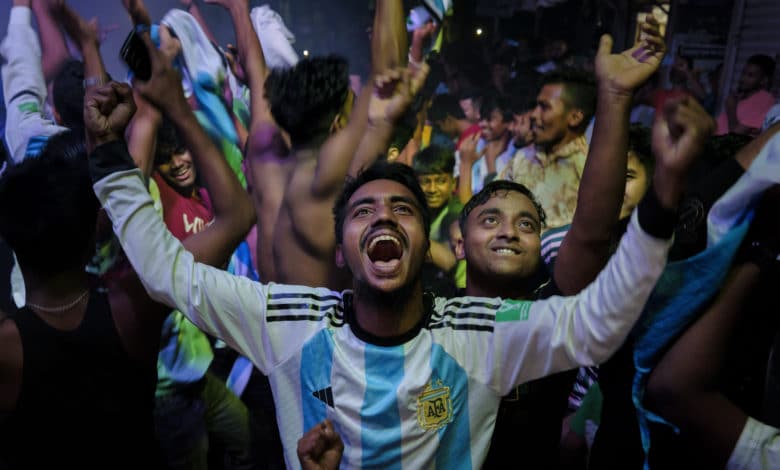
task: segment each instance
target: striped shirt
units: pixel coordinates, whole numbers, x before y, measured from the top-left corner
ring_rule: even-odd
[[[336,292],[323,288],[257,283],[196,262],[167,230],[154,210],[138,169],[110,173],[95,184],[95,191],[110,216],[127,255],[152,298],[183,311],[201,330],[218,337],[252,361],[271,381],[287,466],[300,469],[296,453],[297,440],[324,417],[332,420],[345,445],[341,468],[480,468],[486,455],[501,398],[519,384],[553,373],[602,362],[617,349],[633,325],[663,268],[670,241],[651,237],[641,227],[636,216],[620,248],[596,281],[575,297],[555,297],[533,302],[471,297],[432,300],[427,317],[397,345],[379,345],[366,339],[350,310],[351,291]],[[119,152],[120,148],[109,147],[94,152]]]

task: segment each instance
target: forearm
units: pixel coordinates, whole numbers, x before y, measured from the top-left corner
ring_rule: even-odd
[[[59,71],[62,66],[70,57],[65,38],[59,26],[52,16],[48,4],[43,0],[34,0],[32,3],[32,8],[36,18],[42,51],[42,56],[41,60],[43,73],[47,83],[51,82]]]
[[[373,27],[373,34],[371,46],[372,60],[372,73],[376,74],[388,69],[406,65],[408,50],[403,3],[401,0],[376,0],[376,10]]]
[[[743,263],[733,268],[715,300],[698,320],[684,332],[665,354],[651,374],[648,385],[648,393],[659,412],[678,423],[679,418],[685,418],[685,411],[682,405],[698,395],[716,390],[716,379],[723,365],[726,349],[733,332],[744,312],[742,307],[759,279],[760,271],[757,265],[750,263]],[[684,416],[673,416],[680,413]]]
[[[571,227],[560,248],[554,274],[556,283],[564,295],[574,295],[592,281],[608,260],[614,229],[620,213],[626,181],[629,118],[631,105],[631,95],[618,95],[607,90],[599,89],[593,135],[578,191],[578,202]]]
[[[250,90],[251,98],[250,109],[252,124],[262,121],[273,121],[265,97],[264,86],[268,72],[261,44],[252,24],[248,7],[244,2],[233,2],[229,9],[230,14],[234,25],[237,45],[239,54],[239,59],[244,69]]]
[[[473,162],[467,162],[461,159],[460,170],[458,181],[458,196],[461,203],[465,204],[472,198],[472,172]]]
[[[349,175],[356,176],[360,170],[370,165],[380,155],[386,155],[393,135],[394,126],[388,125],[373,126],[369,125],[366,130],[360,142],[350,165]]]
[[[241,229],[249,222],[253,223],[255,215],[251,200],[247,192],[243,189],[220,151],[202,128],[194,114],[183,101],[180,105],[174,105],[169,108],[168,116],[181,135],[185,148],[189,149],[213,204],[215,219],[223,219],[233,221],[241,226],[236,229]]]
[[[149,178],[153,170],[154,158],[157,130],[161,122],[161,116],[158,111],[150,109],[151,105],[147,104],[141,104],[136,97],[136,103],[140,106],[127,130],[127,140],[130,153],[137,166],[141,171],[145,179]]]
[[[209,27],[201,13],[200,9],[195,1],[193,0],[189,6],[187,11],[193,16],[210,41],[215,44],[219,43],[218,42]]]

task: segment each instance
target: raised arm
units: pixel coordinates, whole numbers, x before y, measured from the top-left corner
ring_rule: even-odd
[[[181,135],[185,147],[190,151],[212,201],[215,217],[214,222],[204,230],[187,238],[184,242],[185,247],[201,262],[215,266],[222,266],[255,222],[255,215],[248,193],[243,189],[221,153],[199,124],[184,96],[181,84],[181,76],[171,67],[170,58],[154,47],[148,33],[143,33],[143,38],[149,52],[152,64],[152,76],[148,82],[136,81],[136,87],[141,95],[151,104],[163,110]]]
[[[74,41],[81,52],[84,64],[84,72],[85,82],[89,83],[91,81],[102,84],[108,81],[106,71],[102,57],[99,50],[99,36],[97,22],[88,22],[78,15],[79,14],[64,2],[52,8],[56,18],[61,22],[67,33]]]
[[[251,117],[250,130],[245,151],[245,157],[249,165],[249,176],[258,226],[257,249],[257,269],[263,281],[275,280],[276,276],[272,250],[274,226],[282,203],[287,178],[286,169],[292,163],[289,158],[290,151],[288,138],[275,123],[265,96],[265,82],[269,72],[267,68],[262,48],[251,21],[248,0],[205,0],[209,3],[218,4],[229,10],[234,26],[238,52],[238,59],[243,69],[250,92],[250,109]]]
[[[619,54],[612,54],[612,39],[608,34],[602,37],[596,59],[597,103],[593,134],[579,188],[577,206],[570,229],[560,247],[554,271],[554,279],[563,295],[574,295],[592,281],[608,260],[615,226],[619,216],[626,182],[629,118],[634,93],[659,67],[664,55],[665,47],[656,21],[650,15],[642,27],[644,39],[633,47]]]
[[[733,333],[747,313],[744,308],[750,297],[754,295],[763,275],[768,275],[773,266],[777,268],[776,258],[780,252],[780,226],[775,209],[780,202],[780,187],[776,186],[765,197],[734,265],[713,303],[708,306],[701,317],[685,331],[664,355],[649,377],[646,397],[649,407],[679,428],[682,437],[695,446],[694,451],[701,456],[706,468],[724,468],[735,447],[748,419],[748,415],[727,399],[718,389],[717,382]],[[769,449],[768,442],[756,442],[758,449]],[[738,468],[753,468],[746,462]]]
[[[371,162],[387,150],[395,121],[399,118],[411,101],[404,103],[412,89],[413,77],[404,70],[408,50],[402,0],[377,0],[371,44],[372,71],[366,85],[361,90],[347,125],[328,139],[321,148],[311,192],[327,197],[341,188],[345,177]],[[401,106],[394,105],[390,114],[384,114],[385,108],[394,97]],[[380,93],[381,98],[374,102],[373,95]],[[371,103],[376,106],[373,113],[368,110]],[[376,120],[371,123],[372,115]],[[411,96],[417,93],[415,89]]]
[[[215,44],[218,44],[217,40],[206,22],[198,5],[196,0],[180,0],[181,5],[194,17],[210,41]]]
[[[32,0],[32,9],[35,15],[40,39],[42,52],[41,63],[44,76],[47,83],[52,81],[64,63],[71,57],[67,45],[65,38],[61,31],[58,23],[52,15],[51,6],[61,3],[62,0]]]

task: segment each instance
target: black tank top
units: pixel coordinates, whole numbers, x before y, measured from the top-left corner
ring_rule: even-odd
[[[116,328],[106,293],[93,287],[83,321],[74,331],[62,331],[49,326],[26,306],[10,315],[20,333],[23,350],[23,381],[16,408],[0,426],[0,468],[117,468],[138,469],[155,468],[159,459],[154,437],[153,412],[156,371],[154,366],[143,366],[130,358],[124,349]]]

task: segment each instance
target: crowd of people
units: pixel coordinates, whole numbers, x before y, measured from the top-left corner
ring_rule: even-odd
[[[748,59],[734,93],[720,99],[687,58],[667,50],[658,22],[648,14],[632,47],[616,52],[610,35],[602,36],[591,58],[574,59],[561,40],[546,44],[543,61],[527,60],[506,40],[482,57],[447,31],[452,2],[433,0],[406,12],[402,0],[376,0],[369,76],[357,81],[343,57],[298,57],[282,17],[267,6],[251,7],[249,0],[203,0],[229,12],[236,44],[220,46],[195,0],[154,20],[142,0],[120,0],[133,24],[134,53],[148,69],[132,66],[125,77],[110,77],[100,54],[101,30],[62,0],[12,0],[8,30],[0,46],[6,117],[0,171],[0,468],[115,468],[224,469],[443,468],[777,468],[780,464],[780,417],[776,387],[777,300],[771,290],[780,278],[780,108],[770,90],[776,63],[766,54]]]

